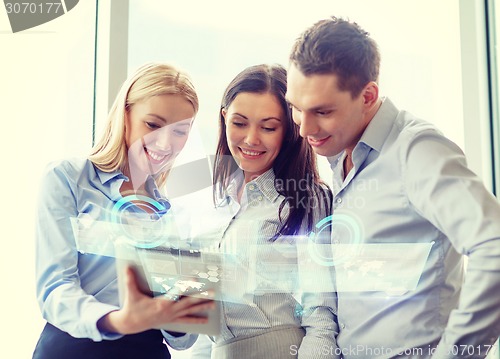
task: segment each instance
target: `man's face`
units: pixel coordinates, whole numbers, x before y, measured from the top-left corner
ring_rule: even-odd
[[[357,98],[352,98],[351,93],[347,91],[341,91],[338,87],[338,80],[336,74],[313,74],[306,77],[293,63],[288,70],[286,97],[292,108],[293,121],[300,127],[300,135],[308,140],[313,149],[318,155],[327,156],[337,155],[344,150],[352,151],[361,136],[369,121],[366,115],[367,107],[365,103],[365,88]]]

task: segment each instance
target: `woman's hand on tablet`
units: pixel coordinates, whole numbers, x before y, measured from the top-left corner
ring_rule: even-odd
[[[127,289],[123,306],[121,309],[108,313],[98,321],[98,327],[102,330],[123,334],[132,334],[159,327],[168,323],[199,324],[207,323],[208,318],[202,313],[215,308],[215,302],[206,298],[200,298],[188,296],[181,296],[179,300],[175,301],[167,300],[161,297],[153,298],[141,292],[138,286],[135,274],[131,267],[126,268],[126,285]]]

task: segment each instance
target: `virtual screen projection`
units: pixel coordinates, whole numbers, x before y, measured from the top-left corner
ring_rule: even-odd
[[[328,230],[331,225],[341,226],[357,235],[360,230],[352,218],[330,216],[317,223],[318,231],[307,236],[293,236],[282,238],[276,243],[253,244],[255,239],[242,237],[237,240],[243,244],[234,252],[224,251],[213,246],[207,246],[206,238],[197,236],[182,238],[177,227],[187,218],[176,218],[173,211],[153,219],[148,215],[131,214],[123,212],[121,220],[101,221],[93,220],[84,215],[71,219],[78,250],[82,253],[114,257],[122,264],[133,264],[141,269],[145,286],[141,289],[154,295],[163,295],[175,299],[180,295],[206,296],[209,289],[213,290],[216,299],[251,305],[253,296],[271,293],[317,293],[337,291],[355,292],[366,291],[375,291],[385,295],[397,295],[411,290],[416,287],[432,244],[423,243],[405,244],[360,244],[357,240],[347,244],[318,243],[317,234]]]
[[[297,236],[279,236],[275,241],[263,240],[259,228],[277,226],[264,217],[261,202],[250,193],[245,205],[245,194],[235,210],[229,204],[223,212],[224,204],[203,208],[200,201],[179,202],[175,205],[161,195],[156,180],[168,172],[167,186],[169,198],[187,196],[202,189],[212,190],[210,165],[214,159],[206,158],[173,167],[173,162],[184,146],[193,119],[186,119],[161,128],[142,137],[130,147],[128,155],[130,180],[135,189],[115,202],[111,201],[109,208],[98,208],[93,203],[88,211],[70,219],[77,248],[82,255],[98,255],[116,258],[119,286],[126,265],[132,265],[137,273],[142,291],[153,295],[176,299],[181,295],[204,296],[231,302],[254,305],[254,296],[276,293],[287,293],[298,295],[306,293],[357,292],[371,291],[386,295],[397,295],[415,289],[433,243],[397,244],[363,244],[363,226],[354,214],[339,211],[319,221],[311,233]],[[243,224],[239,220],[239,231],[221,232],[244,206],[249,219]],[[239,188],[243,182],[244,173],[236,166],[234,172],[229,175]],[[161,140],[167,155],[151,157],[151,149]],[[342,233],[343,241],[332,240],[333,227],[336,233]],[[220,218],[225,216],[230,221],[222,224]],[[273,180],[265,186],[276,186]],[[301,185],[284,183],[280,185]]]

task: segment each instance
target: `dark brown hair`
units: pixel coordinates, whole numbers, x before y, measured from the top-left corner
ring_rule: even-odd
[[[369,33],[365,31],[354,22],[350,22],[341,18],[333,17],[319,21],[304,31],[295,42],[290,55],[290,60],[304,75],[319,74],[335,74],[338,78],[340,91],[350,91],[352,98],[358,97],[365,85],[371,81],[378,81],[380,62],[380,55],[377,45],[374,40],[369,37]]]
[[[230,152],[227,141],[225,120],[222,115],[222,109],[227,109],[237,96],[241,93],[270,93],[278,99],[284,114],[284,128],[285,132],[282,146],[273,164],[273,168],[275,175],[274,185],[278,193],[285,197],[279,208],[279,217],[282,224],[280,231],[275,235],[273,239],[280,235],[289,235],[298,234],[305,220],[307,224],[307,230],[311,231],[315,225],[311,203],[320,206],[329,213],[330,209],[331,194],[327,186],[321,182],[317,168],[315,155],[307,142],[300,136],[298,127],[293,123],[289,107],[285,99],[286,89],[286,69],[280,65],[269,65],[263,64],[247,68],[238,74],[227,87],[223,96],[219,116],[219,138],[215,156],[213,182],[214,186],[214,201],[224,196],[230,181],[230,175],[239,169]],[[290,212],[286,219],[282,219],[282,210],[288,202]]]

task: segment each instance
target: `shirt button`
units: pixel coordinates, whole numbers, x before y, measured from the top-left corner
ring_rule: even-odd
[[[338,197],[336,200],[336,203],[340,203],[338,204],[342,203],[342,198]]]
[[[346,324],[342,323],[340,324],[342,329],[345,329],[345,325]]]
[[[255,189],[255,185],[251,184],[251,186],[250,184],[248,188],[250,189],[248,190],[254,190]]]
[[[261,201],[263,200],[263,196],[258,196],[258,200]]]

